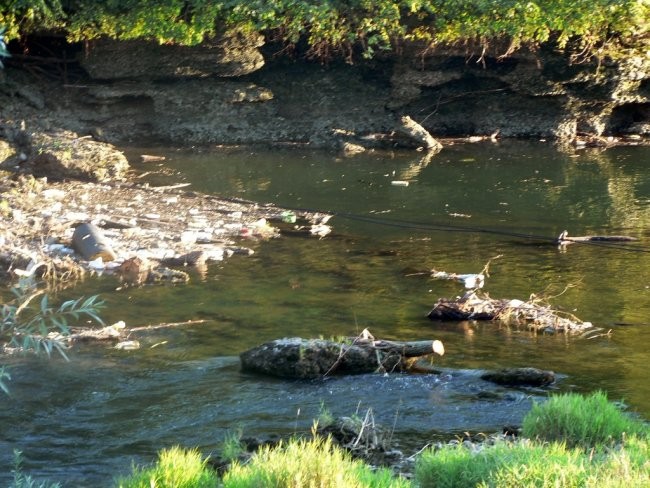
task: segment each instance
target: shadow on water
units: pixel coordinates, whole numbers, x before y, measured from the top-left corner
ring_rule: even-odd
[[[247,437],[305,433],[324,408],[337,417],[373,409],[376,421],[395,428],[394,439],[408,453],[435,439],[465,431],[489,433],[520,422],[534,400],[542,399],[549,390],[507,389],[480,380],[481,371],[502,367],[533,366],[556,371],[561,377],[552,391],[591,391],[602,388],[647,418],[650,414],[650,384],[645,373],[650,327],[650,255],[645,251],[578,245],[562,250],[547,241],[568,228],[572,234],[628,234],[640,239],[634,246],[647,251],[650,219],[650,174],[643,163],[650,155],[649,148],[618,148],[603,152],[567,155],[543,144],[453,145],[425,164],[410,153],[373,153],[346,160],[326,153],[302,151],[238,151],[205,153],[149,148],[141,152],[164,151],[168,157],[162,173],[148,176],[152,184],[192,183],[193,190],[289,206],[327,209],[377,219],[423,223],[429,228],[389,226],[338,217],[333,218],[334,234],[322,240],[286,237],[265,242],[246,241],[257,253],[247,258],[236,256],[211,267],[207,275],[182,286],[154,286],[116,291],[117,283],[110,277],[88,279],[69,296],[99,293],[107,301],[106,322],[124,320],[129,327],[199,319],[203,323],[137,334],[142,349],[121,352],[104,345],[75,347],[68,363],[59,358],[9,357],[11,397],[2,397],[0,413],[0,485],[10,481],[12,449],[23,450],[27,473],[60,481],[66,486],[107,486],[114,475],[128,473],[132,462],[148,463],[159,449],[175,444],[200,447],[204,453],[215,452],[226,434],[241,428]],[[367,375],[312,381],[287,381],[240,373],[238,353],[266,341],[286,336],[323,337],[355,335],[367,327],[377,338],[410,340],[441,339],[447,354],[435,360],[443,375]],[[492,297],[527,299],[531,293],[557,295],[552,303],[596,324],[603,334],[592,339],[540,334],[492,323],[432,322],[424,317],[439,297],[454,297],[464,291],[454,282],[432,280],[427,272],[433,268],[457,273],[478,272],[490,258],[501,255],[491,266],[486,287]],[[432,224],[494,230],[498,232],[434,231]],[[409,180],[409,187],[391,186],[392,180]],[[146,172],[159,168],[142,164]]]

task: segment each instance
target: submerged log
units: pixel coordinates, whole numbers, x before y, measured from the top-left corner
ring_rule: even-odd
[[[253,348],[240,354],[242,370],[279,377],[304,379],[321,377],[333,374],[356,374],[378,372],[400,372],[409,370],[413,359],[435,353],[443,355],[444,349],[439,341],[419,341],[413,342],[379,341],[369,338],[356,339],[351,342],[339,342],[321,339],[305,339],[296,337],[275,340]]]

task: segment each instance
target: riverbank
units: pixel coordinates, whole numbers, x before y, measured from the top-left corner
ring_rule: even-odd
[[[55,1],[49,7],[12,5],[1,12],[12,57],[5,60],[8,68],[19,68],[48,81],[58,81],[58,89],[35,92],[25,78],[9,72],[0,92],[21,98],[41,112],[57,113],[68,129],[83,135],[94,129],[111,141],[153,137],[184,144],[303,144],[326,147],[347,142],[373,147],[397,144],[392,135],[403,116],[409,116],[436,137],[467,136],[537,137],[570,141],[580,137],[650,136],[648,114],[650,73],[648,24],[649,8],[642,2],[627,0],[614,4],[589,6],[563,0],[543,9],[525,2],[502,4],[439,2],[411,3],[386,0],[370,5],[352,3],[313,5],[308,2],[279,2],[256,9],[239,0],[226,5],[176,4],[155,1],[149,6],[133,5],[126,0],[87,11]],[[11,110],[2,102],[5,115]]]
[[[558,485],[597,486],[644,486],[650,472],[648,457],[648,425],[629,417],[608,401],[605,395],[598,392],[587,397],[572,394],[553,397],[545,403],[534,406],[523,422],[523,439],[488,439],[479,444],[468,440],[432,447],[427,446],[410,458],[415,462],[413,472],[393,472],[384,466],[373,468],[351,457],[334,439],[318,437],[318,421],[315,425],[312,439],[293,439],[272,447],[264,447],[238,461],[243,447],[236,438],[224,446],[223,452],[231,456],[232,464],[219,474],[212,471],[208,461],[196,451],[173,448],[161,452],[157,463],[151,468],[134,468],[132,476],[122,478],[117,482],[120,487],[143,486],[152,480],[160,486],[304,486],[315,482],[320,486],[361,486],[404,487],[450,486],[469,487],[487,484],[498,486],[530,486],[550,487]]]

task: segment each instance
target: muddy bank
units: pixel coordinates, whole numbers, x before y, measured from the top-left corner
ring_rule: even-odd
[[[396,137],[403,116],[409,116],[436,137],[462,137],[477,136],[546,138],[572,142],[585,137],[601,138],[603,144],[617,142],[609,137],[640,143],[650,138],[650,59],[621,52],[619,59],[572,59],[572,53],[540,48],[534,52],[522,50],[507,58],[487,51],[480,59],[460,49],[441,48],[425,51],[418,45],[404,45],[399,51],[374,60],[351,65],[339,60],[326,65],[286,56],[257,36],[249,37],[227,36],[193,48],[141,42],[94,41],[83,46],[54,43],[51,39],[31,40],[30,53],[9,59],[0,87],[0,119],[13,128],[25,119],[27,132],[62,128],[114,143],[156,139],[180,145],[211,144],[294,144],[333,148],[349,142],[364,147],[415,146]],[[31,55],[44,46],[51,51],[47,58]]]

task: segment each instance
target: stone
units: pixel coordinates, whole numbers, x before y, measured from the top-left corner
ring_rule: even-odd
[[[506,368],[484,373],[481,377],[481,379],[505,386],[527,386],[536,387],[547,386],[551,384],[555,381],[555,372],[529,367],[527,368]]]

